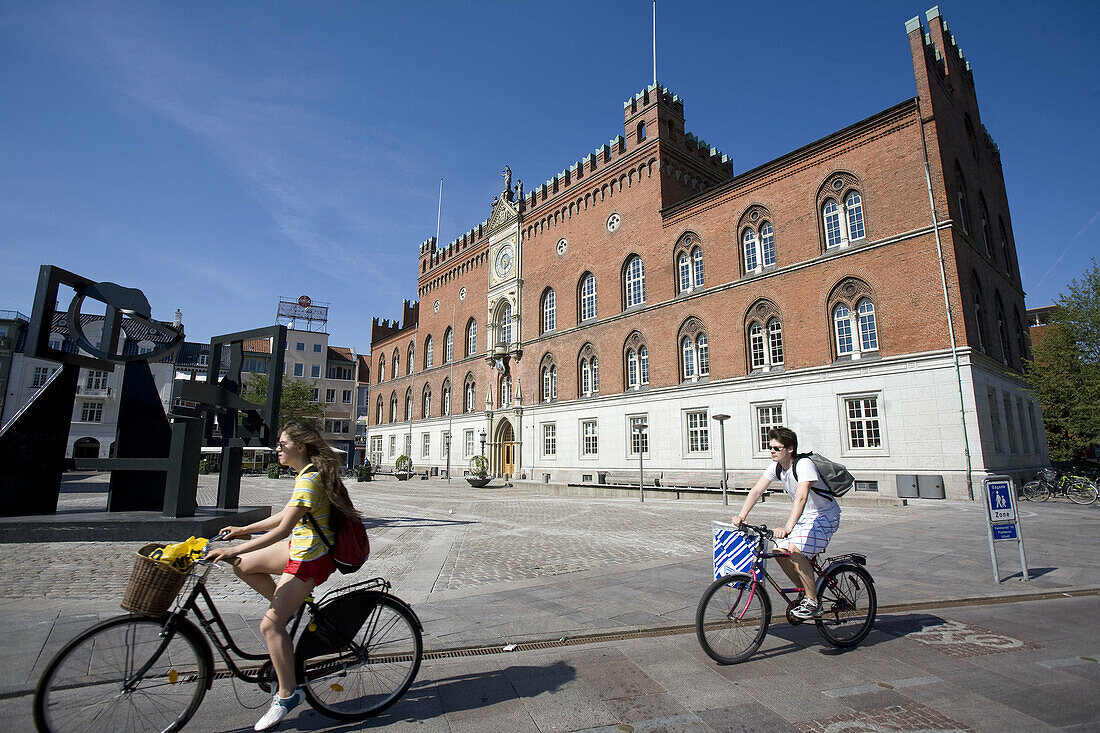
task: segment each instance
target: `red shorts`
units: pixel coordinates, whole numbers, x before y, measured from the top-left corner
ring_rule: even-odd
[[[314,580],[316,585],[320,585],[325,582],[336,569],[333,559],[328,552],[312,560],[305,561],[290,559],[286,565],[283,572],[287,574],[291,574],[304,581]]]

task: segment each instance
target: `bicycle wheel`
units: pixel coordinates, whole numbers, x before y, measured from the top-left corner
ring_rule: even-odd
[[[159,620],[138,616],[123,616],[110,619],[87,629],[63,647],[48,664],[37,685],[34,701],[34,716],[38,730],[53,733],[99,731],[179,731],[195,712],[208,688],[211,672],[205,642],[196,627],[185,621],[178,625],[175,633],[166,640],[162,635],[163,626]]]
[[[422,638],[419,623],[404,603],[393,597],[375,592],[345,594],[322,607],[322,613],[327,613],[344,628],[339,632],[354,640],[354,647],[340,642],[339,648],[329,651],[318,647],[316,638],[305,644],[300,641],[297,657],[299,679],[306,680],[305,691],[307,699],[314,708],[327,716],[341,720],[359,720],[381,713],[400,699],[414,681],[421,662]],[[317,622],[318,633],[325,634],[325,621]],[[349,628],[348,619],[353,619],[354,628]]]
[[[827,643],[838,647],[849,647],[857,645],[868,635],[873,626],[877,611],[877,596],[871,577],[863,568],[852,565],[845,565],[828,572],[819,585],[819,602],[823,611],[822,617],[816,620],[818,631]]]
[[[1097,498],[1097,490],[1095,486],[1085,478],[1076,477],[1070,483],[1068,487],[1068,495],[1071,501],[1077,504],[1084,505],[1093,503]]]
[[[1040,481],[1032,481],[1025,484],[1022,488],[1022,494],[1024,499],[1031,501],[1036,501],[1043,502],[1050,498],[1050,489],[1046,484]]]
[[[698,641],[707,655],[721,664],[731,664],[743,661],[756,652],[766,635],[771,616],[770,600],[763,586],[748,574],[736,573],[717,579],[704,593],[697,608],[695,624]]]

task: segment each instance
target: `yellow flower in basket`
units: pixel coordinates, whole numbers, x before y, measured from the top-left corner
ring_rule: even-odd
[[[181,571],[189,570],[194,561],[201,558],[203,551],[209,540],[205,538],[197,538],[193,536],[182,542],[168,545],[163,548],[155,550],[148,556],[152,559],[168,564]]]

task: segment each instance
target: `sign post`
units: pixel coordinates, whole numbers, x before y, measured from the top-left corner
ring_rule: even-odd
[[[1022,570],[1022,578],[1025,582],[1030,580],[1025,553],[1023,537],[1016,505],[1017,499],[1014,483],[1009,476],[992,475],[984,478],[982,482],[982,492],[987,511],[987,524],[988,538],[994,577],[997,582],[1001,582],[997,561],[995,544],[999,541],[1015,541],[1018,546]]]

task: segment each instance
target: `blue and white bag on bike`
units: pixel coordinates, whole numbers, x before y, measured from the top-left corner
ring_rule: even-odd
[[[751,573],[758,538],[738,530],[731,525],[712,521],[714,575],[715,579],[734,573]],[[756,579],[761,580],[759,572]]]

